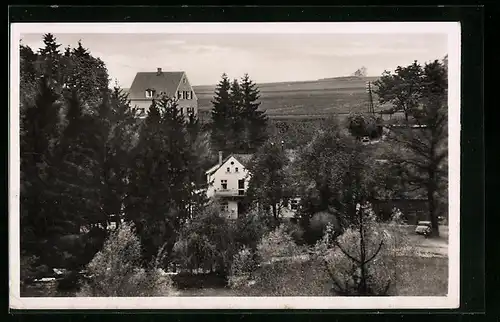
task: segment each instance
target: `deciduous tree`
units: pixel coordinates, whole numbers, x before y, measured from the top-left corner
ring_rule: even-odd
[[[248,198],[258,204],[260,209],[266,212],[270,211],[275,220],[278,221],[280,217],[280,206],[282,202],[286,203],[290,197],[288,178],[285,169],[289,162],[284,150],[280,144],[276,144],[272,142],[266,142],[257,152],[254,156],[248,168],[250,175],[251,175],[247,192]]]
[[[434,237],[439,235],[438,219],[440,206],[438,202],[440,193],[447,183],[447,159],[448,155],[447,142],[447,120],[448,116],[447,95],[447,72],[442,62],[437,60],[424,65],[421,89],[420,107],[413,115],[417,123],[423,127],[415,128],[408,127],[401,129],[393,128],[390,136],[394,142],[401,145],[407,152],[404,157],[394,154],[391,161],[400,169],[402,177],[409,186],[424,189],[428,203],[429,218],[432,224],[432,230]]]
[[[374,82],[374,93],[378,95],[380,103],[392,103],[394,106],[396,111],[403,111],[407,122],[413,110],[418,107],[418,103],[421,95],[422,70],[422,66],[415,60],[411,65],[404,67],[398,66],[394,73],[387,71],[385,71],[380,79]]]

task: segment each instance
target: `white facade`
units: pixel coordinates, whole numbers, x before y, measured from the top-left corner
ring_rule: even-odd
[[[238,204],[245,197],[248,187],[250,178],[250,174],[238,157],[233,155],[224,160],[219,153],[219,163],[205,172],[208,185],[207,190],[207,197],[218,201],[227,212],[229,218],[234,219],[238,218],[239,208]],[[281,203],[278,205],[281,218],[293,218],[298,210],[300,198],[292,198],[287,205]]]
[[[244,197],[248,187],[249,179],[248,171],[242,163],[236,158],[232,156],[223,161],[221,155],[219,158],[219,163],[206,172],[208,185],[207,192],[207,196],[210,198],[218,199],[228,213],[230,218],[237,218],[238,212],[238,202]]]

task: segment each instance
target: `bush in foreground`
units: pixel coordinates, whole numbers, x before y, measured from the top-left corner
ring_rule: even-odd
[[[237,287],[241,285],[250,280],[253,276],[253,272],[257,269],[259,264],[256,259],[256,255],[254,251],[250,248],[245,246],[233,257],[233,259],[228,279],[229,287]]]
[[[400,224],[400,213],[396,212],[391,223],[387,224],[377,222],[370,204],[357,206],[357,220],[338,237],[334,240],[330,239],[332,235],[330,230],[316,247],[316,252],[322,260],[332,283],[332,292],[337,295],[348,296],[378,296],[389,295],[395,292],[395,285],[401,277],[402,271],[398,269],[401,263],[398,259],[409,251],[410,247],[408,241],[407,234]]]
[[[176,263],[184,270],[188,270],[192,272],[200,270],[227,274],[230,268],[232,258],[235,252],[233,229],[231,224],[221,211],[217,204],[208,207],[198,214],[182,228],[178,238],[173,249],[173,254]]]
[[[83,286],[78,296],[89,297],[128,297],[151,296],[168,296],[173,294],[173,289],[171,279],[167,276],[163,276],[161,269],[153,263],[152,267],[147,269],[140,266],[141,254],[141,250],[140,241],[133,231],[133,227],[125,223],[106,240],[102,250],[98,252],[92,260],[87,266],[88,280]]]
[[[296,245],[292,237],[287,232],[285,225],[281,224],[279,227],[274,230],[263,236],[257,247],[258,256],[262,262],[266,263],[271,261],[274,259],[282,257],[293,257],[299,255],[301,252],[300,248]]]

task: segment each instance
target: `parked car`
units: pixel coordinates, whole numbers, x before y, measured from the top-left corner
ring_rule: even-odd
[[[426,237],[430,236],[431,232],[431,222],[429,221],[419,221],[417,224],[415,231],[416,234],[422,235]]]

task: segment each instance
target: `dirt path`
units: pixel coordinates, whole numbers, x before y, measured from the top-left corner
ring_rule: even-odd
[[[414,234],[415,235],[411,235],[410,239],[414,244],[416,246],[418,255],[424,257],[448,257],[448,226],[440,226],[440,237],[436,238],[426,238],[422,236]]]

